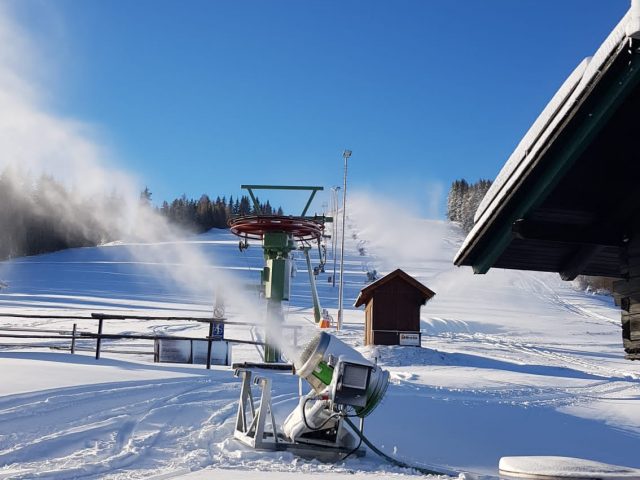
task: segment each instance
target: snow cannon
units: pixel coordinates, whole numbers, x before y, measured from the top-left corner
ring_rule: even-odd
[[[330,388],[334,403],[349,405],[353,407],[357,416],[365,417],[371,413],[380,402],[386,391],[389,381],[389,373],[370,362],[354,349],[334,336],[324,332],[318,332],[304,348],[295,364],[296,374],[306,380],[312,387],[316,394],[321,394]]]
[[[343,425],[343,420],[356,416],[360,417],[361,421],[375,409],[386,392],[389,380],[389,373],[367,360],[357,351],[335,337],[325,332],[319,332],[305,347],[295,365],[297,375],[307,380],[313,389],[307,394],[301,397],[298,406],[286,419],[283,425],[283,432],[293,443],[304,443],[333,448],[354,450],[356,439]]]
[[[271,377],[253,377],[251,370],[239,369],[235,373],[243,379],[234,437],[246,445],[259,450],[292,450],[302,455],[325,459],[346,458],[344,454],[362,456],[365,452],[361,445],[364,418],[378,406],[386,391],[389,381],[389,373],[366,359],[357,351],[335,337],[325,332],[319,332],[304,348],[294,366],[296,375],[308,382],[311,388],[307,394],[303,394],[301,384],[299,401],[296,407],[287,417],[281,427],[277,427],[271,403]],[[261,388],[260,402],[255,402],[251,389],[251,382]],[[352,423],[348,417],[360,417],[359,428]],[[272,427],[270,432],[267,425],[268,418]]]

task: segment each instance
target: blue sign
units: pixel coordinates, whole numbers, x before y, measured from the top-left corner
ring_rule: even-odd
[[[224,338],[224,323],[222,322],[213,322],[212,336],[214,337],[218,337],[220,339]]]

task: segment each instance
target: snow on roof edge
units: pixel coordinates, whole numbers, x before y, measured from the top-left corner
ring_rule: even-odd
[[[523,138],[505,164],[481,203],[474,217],[475,224],[454,258],[454,263],[458,264],[465,252],[476,239],[480,231],[485,228],[496,211],[502,207],[504,199],[513,191],[513,187],[523,174],[531,168],[538,157],[538,153],[555,130],[558,125],[581,97],[584,92],[601,72],[601,68],[622,42],[629,36],[640,35],[640,30],[634,32],[632,27],[637,23],[640,29],[640,8],[636,11],[633,6],[623,17],[596,52],[590,59],[586,59],[577,67],[563,84]],[[565,89],[569,89],[572,82],[579,73],[584,65],[584,70],[580,76],[578,83],[569,94],[565,101],[561,101]],[[525,143],[526,139],[532,143]]]
[[[518,171],[518,166],[526,160],[531,147],[547,127],[551,121],[559,112],[562,107],[578,85],[584,74],[590,62],[592,57],[587,57],[576,67],[554,95],[534,122],[517,146],[501,170],[490,188],[480,204],[474,216],[474,221],[477,222],[480,217],[488,207],[491,202],[505,185],[512,175]]]
[[[632,2],[629,14],[630,14],[630,18],[627,24],[626,29],[626,35],[633,38],[640,39],[640,0],[632,0]]]

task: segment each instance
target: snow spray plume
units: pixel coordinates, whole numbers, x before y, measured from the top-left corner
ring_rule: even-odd
[[[424,218],[420,218],[404,205],[387,198],[381,197],[380,193],[373,195],[363,191],[355,191],[348,201],[348,215],[352,220],[354,225],[358,230],[358,238],[366,243],[367,248],[374,256],[377,251],[384,251],[386,256],[379,259],[381,268],[385,270],[392,270],[396,268],[410,269],[414,259],[419,258],[436,258],[445,240],[447,226],[446,222],[426,222]],[[431,198],[431,202],[439,202],[439,198]],[[435,211],[436,207],[430,206],[428,211]],[[352,232],[347,231],[347,237]]]
[[[175,238],[174,233],[163,218],[151,209],[141,206],[139,199],[139,184],[129,174],[113,166],[115,162],[108,149],[103,147],[96,131],[87,124],[57,115],[47,110],[41,92],[46,91],[34,80],[40,75],[36,67],[39,63],[28,59],[38,59],[38,51],[29,42],[29,38],[12,19],[6,4],[0,4],[0,84],[0,172],[5,172],[1,179],[16,193],[24,189],[25,177],[16,172],[27,172],[40,178],[54,177],[64,183],[78,203],[88,202],[99,197],[119,199],[120,208],[112,209],[107,202],[87,210],[80,216],[56,181],[42,181],[37,186],[40,202],[24,202],[24,208],[42,209],[43,204],[57,212],[57,218],[71,230],[85,231],[97,228],[101,231],[133,235],[138,242],[150,244],[150,248],[131,248],[131,253],[140,265],[154,265],[156,275],[159,267],[167,278],[200,298],[211,302],[213,281],[226,284],[225,293],[231,304],[246,309],[243,313],[254,321],[259,318],[254,303],[242,293],[236,281],[229,275],[206,267],[210,261],[196,245],[186,242],[169,241],[160,249],[155,241]]]
[[[372,195],[362,192],[355,192],[348,206],[354,223],[359,229],[359,238],[367,240],[367,249],[376,259],[377,266],[386,271],[400,268],[421,280],[429,279],[428,284],[437,294],[431,305],[436,305],[451,292],[463,290],[463,285],[469,285],[479,280],[464,269],[442,271],[438,268],[429,267],[431,262],[439,263],[448,256],[452,264],[454,254],[458,250],[460,241],[464,236],[460,226],[444,220],[429,220],[419,217],[399,203],[387,198],[381,198],[380,194]],[[376,252],[385,252],[385,257],[378,257]],[[434,204],[440,200],[433,198]]]

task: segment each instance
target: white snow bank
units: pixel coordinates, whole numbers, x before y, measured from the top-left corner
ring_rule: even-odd
[[[297,472],[272,472],[261,470],[247,470],[243,471],[235,470],[213,469],[207,469],[201,471],[188,474],[178,477],[170,477],[182,480],[204,480],[217,479],[226,480],[230,479],[239,480],[298,480],[301,474]],[[332,480],[369,480],[373,477],[371,473],[337,472],[329,474]],[[396,473],[386,473],[383,478],[392,479],[416,479],[416,475],[407,475]],[[303,478],[312,479],[324,479],[328,478],[327,473],[306,473]],[[152,477],[148,480],[160,480],[161,477]],[[439,477],[431,477],[435,479]]]
[[[2,380],[0,384],[0,396],[11,395],[55,388],[62,388],[101,383],[150,380],[185,377],[195,375],[195,370],[192,375],[187,368],[162,368],[152,365],[147,365],[110,359],[95,360],[93,356],[78,354],[73,355],[61,353],[33,352],[5,352],[0,354],[0,360],[2,367]]]
[[[640,470],[636,469],[569,457],[547,456],[517,456],[500,458],[499,467],[501,474],[512,476],[534,478],[568,478],[614,480],[620,479],[631,480],[640,480]]]

